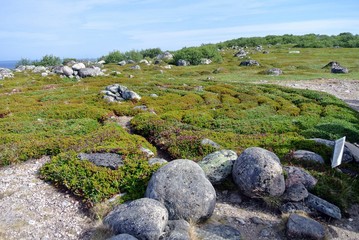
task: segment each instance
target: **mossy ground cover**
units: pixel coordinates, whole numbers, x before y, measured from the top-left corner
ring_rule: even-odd
[[[305,139],[315,137],[335,139],[345,135],[349,141],[359,142],[359,115],[340,100],[328,94],[306,90],[299,90],[271,85],[258,85],[250,82],[261,80],[311,80],[321,78],[359,79],[358,49],[296,49],[300,54],[289,54],[290,46],[268,48],[270,54],[264,54],[249,48],[251,58],[261,62],[260,67],[243,67],[238,65],[242,60],[234,57],[235,50],[230,49],[222,52],[223,62],[197,66],[164,68],[166,64],[141,66],[141,70],[131,70],[129,66],[105,65],[109,73],[119,70],[122,74],[105,77],[85,78],[80,81],[56,76],[43,77],[30,73],[16,73],[15,78],[2,80],[0,87],[0,166],[39,157],[44,154],[53,156],[52,161],[44,166],[41,172],[42,177],[70,190],[90,203],[99,202],[119,192],[127,192],[129,198],[140,197],[150,176],[157,167],[149,167],[139,149],[142,145],[156,152],[155,146],[166,150],[172,158],[187,158],[197,161],[215,149],[199,144],[203,138],[209,138],[221,145],[223,149],[232,149],[240,153],[247,147],[258,146],[275,152],[282,159],[283,164],[302,165],[289,158],[291,151],[298,149],[317,150],[329,161],[328,150]],[[345,208],[350,203],[359,201],[359,185],[357,179],[318,165],[307,167],[319,180],[315,193]],[[124,167],[113,171],[78,160],[76,156],[80,152],[113,152],[123,155],[126,163]],[[103,101],[100,91],[113,83],[120,83],[140,94],[142,98],[139,102],[109,103]],[[113,116],[135,116],[131,122],[135,134],[130,134],[109,119]],[[334,75],[322,67],[331,61],[337,61],[351,70],[347,75]],[[280,67],[285,73],[281,76],[267,76],[262,72],[272,67]],[[140,105],[145,105],[156,114],[133,108]],[[149,96],[153,93],[158,94],[157,99]],[[344,197],[336,199],[339,194]],[[348,168],[356,168],[349,164]]]

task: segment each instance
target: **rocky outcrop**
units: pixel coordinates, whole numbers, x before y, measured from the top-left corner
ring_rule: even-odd
[[[207,219],[212,215],[216,201],[216,193],[212,185],[206,177],[200,166],[196,163],[189,160],[181,159],[179,160],[175,160],[167,164],[154,173],[149,182],[145,196],[159,201],[165,205],[169,212],[169,219],[172,220],[183,219],[189,221],[199,222]]]
[[[197,229],[196,232],[199,239],[223,240],[237,240],[241,239],[241,235],[240,231],[228,225],[208,224],[205,227]]]
[[[281,196],[285,190],[285,184],[282,167],[279,158],[273,153],[261,148],[253,147],[245,150],[234,163],[232,174],[235,183],[244,194],[253,198],[258,198],[270,196]]]
[[[244,60],[246,61],[242,61],[240,64],[240,66],[260,66],[260,64],[255,60]]]
[[[106,87],[107,88],[103,91],[102,92],[104,95],[104,99],[108,101],[109,102],[119,102],[127,100],[139,100],[141,99],[140,95],[124,86],[119,84],[114,84]]]
[[[0,68],[0,80],[2,80],[6,78],[13,78],[14,76],[13,72],[9,69],[5,68]]]
[[[295,214],[291,214],[287,222],[287,237],[290,239],[311,239],[320,240],[325,238],[325,230],[323,226],[318,222],[312,219]]]
[[[111,212],[106,216],[103,222],[113,230],[115,234],[121,234],[125,233],[135,237],[139,239],[157,240],[163,234],[168,221],[168,212],[164,205],[161,203],[152,199],[147,198],[143,198],[137,200],[119,205]]]
[[[244,49],[240,49],[239,52],[238,52],[233,56],[240,58],[242,58],[246,56],[247,54],[247,53]]]
[[[206,156],[198,163],[201,168],[203,169],[207,177],[212,184],[218,184],[224,181],[227,177],[231,175],[234,162],[238,157],[236,153],[234,151],[228,150],[222,150],[210,154]]]

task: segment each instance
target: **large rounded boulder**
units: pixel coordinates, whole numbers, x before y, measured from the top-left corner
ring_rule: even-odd
[[[267,150],[257,147],[252,147],[245,150],[237,159],[234,164],[232,172],[233,179],[235,183],[245,195],[254,198],[259,198],[271,196],[281,196],[285,190],[285,182],[282,167],[279,158],[273,153]]]
[[[133,236],[139,239],[145,239],[152,240],[158,239],[163,234],[168,221],[168,212],[164,205],[161,203],[152,199],[147,198],[143,198],[130,202],[128,202],[118,206],[113,211],[108,214],[104,220],[104,224],[108,226],[112,229],[115,234],[128,234]]]
[[[184,219],[188,221],[193,220],[191,221],[199,222],[208,219],[212,214],[214,210],[216,201],[216,193],[214,188],[205,175],[204,172],[198,164],[190,160],[181,159],[179,160],[175,160],[160,168],[152,177],[148,185],[145,196],[159,201],[165,205],[169,213],[169,219],[172,220]]]

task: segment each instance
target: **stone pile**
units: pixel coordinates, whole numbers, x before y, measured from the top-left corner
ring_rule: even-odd
[[[100,93],[104,94],[103,98],[109,102],[121,102],[127,100],[139,100],[141,99],[140,95],[124,86],[119,84],[115,84],[107,86],[105,90]]]
[[[190,160],[182,159],[175,160],[164,165],[153,175],[148,185],[144,198],[118,206],[104,220],[105,225],[109,226],[118,236],[128,234],[138,239],[191,239],[189,222],[200,223],[210,218],[213,213],[216,202],[216,192],[213,186],[221,183],[227,179],[233,179],[239,193],[243,194],[250,198],[279,198],[284,203],[279,209],[284,213],[288,213],[289,217],[286,226],[286,233],[288,238],[301,238],[322,239],[326,237],[323,225],[309,217],[298,216],[295,212],[301,210],[311,214],[323,214],[332,218],[341,219],[340,209],[334,205],[308,192],[318,181],[302,168],[294,167],[283,167],[275,154],[262,148],[254,147],[247,149],[239,156],[231,150],[221,150],[208,155],[198,164]],[[204,239],[240,239],[241,233],[232,226],[214,223],[204,225],[195,230],[196,235]]]
[[[105,76],[104,70],[101,69],[102,64],[98,63],[91,63],[90,61],[86,67],[85,63],[72,61],[63,66],[62,65],[49,67],[41,66],[27,65],[25,66],[21,65],[14,70],[17,72],[31,71],[34,73],[40,73],[43,77],[47,76],[51,74],[57,74],[64,77],[75,78],[79,79],[80,78],[100,76]]]

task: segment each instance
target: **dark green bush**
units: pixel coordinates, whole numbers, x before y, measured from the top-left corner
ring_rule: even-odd
[[[174,56],[174,62],[177,63],[180,59],[184,60],[189,61],[191,65],[197,65],[201,64],[201,59],[206,58],[210,59],[215,62],[217,62],[217,63],[222,61],[222,57],[215,46],[213,45],[204,45],[200,47],[195,47],[183,48],[175,53]]]

